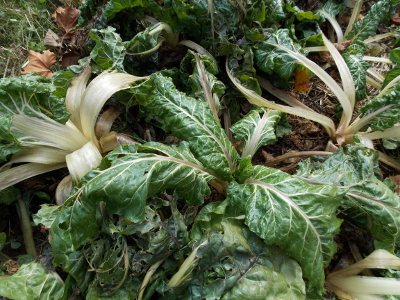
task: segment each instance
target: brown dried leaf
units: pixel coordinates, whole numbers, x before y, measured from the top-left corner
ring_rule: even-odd
[[[307,71],[306,69],[300,70],[295,69],[295,91],[300,92],[305,92],[309,90],[311,86],[310,81],[310,76],[308,76]]]
[[[56,61],[56,55],[50,51],[48,50],[47,50],[42,53],[37,52],[30,50],[28,52],[29,56],[28,58],[29,62],[27,66],[21,72],[22,76],[23,75],[34,72],[38,73],[39,75],[43,75],[49,78],[51,78],[53,73],[50,70],[51,65]]]
[[[56,33],[55,33],[50,29],[49,29],[46,34],[44,40],[44,45],[47,46],[57,48],[57,47],[61,47],[61,43],[59,42],[59,38]]]
[[[339,43],[334,43],[335,48],[340,52],[342,52],[346,49],[347,49],[349,45],[350,45],[352,41],[350,40],[346,40],[344,41],[343,41]]]
[[[72,65],[78,65],[78,61],[81,57],[79,53],[73,52],[66,52],[68,53],[64,53],[61,60],[61,64],[63,68],[66,68]]]
[[[396,187],[394,191],[397,195],[400,195],[400,175],[397,175],[393,176],[389,176],[389,180],[390,178],[396,185]]]
[[[66,34],[70,32],[71,30],[77,23],[78,18],[79,14],[79,10],[68,6],[64,8],[58,7],[52,16],[54,19],[58,27],[64,29],[64,30]]]

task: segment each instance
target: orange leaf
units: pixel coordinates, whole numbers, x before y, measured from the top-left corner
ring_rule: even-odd
[[[300,70],[300,72],[297,68],[295,71],[295,91],[300,92],[305,92],[309,90],[311,86],[310,82],[309,84],[310,78],[307,74],[307,70],[305,69]]]
[[[78,18],[79,14],[79,10],[68,6],[64,8],[58,7],[52,16],[54,17],[56,23],[59,28],[63,28],[66,34],[68,34],[71,30],[77,23]]]
[[[39,75],[43,75],[49,78],[51,78],[52,74],[54,74],[50,71],[50,67],[56,60],[56,55],[50,51],[48,50],[44,51],[43,54],[30,50],[28,52],[29,56],[28,58],[29,62],[27,66],[21,72],[22,76],[23,75],[34,72],[38,73]]]

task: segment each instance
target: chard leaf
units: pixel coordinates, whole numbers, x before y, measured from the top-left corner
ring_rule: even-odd
[[[118,33],[115,32],[115,28],[109,26],[109,27],[99,30],[93,28],[90,32],[90,37],[96,44],[92,50],[90,54],[93,60],[102,71],[114,68],[121,72],[125,72],[124,71],[123,63],[125,55],[125,48],[123,44],[122,40]]]
[[[195,155],[198,160],[207,168],[212,170],[224,180],[230,180],[238,162],[239,157],[235,149],[232,145],[207,104],[187,96],[183,93],[178,91],[174,85],[172,80],[156,73],[151,76],[149,80],[133,88],[139,103],[145,107],[162,124],[164,131],[171,132],[177,137],[186,140],[189,144],[190,149]]]
[[[15,188],[14,186],[10,186],[10,187],[0,190],[0,203],[3,204],[9,205],[13,203],[13,202],[17,200],[21,197],[21,193],[19,189]]]
[[[293,42],[289,35],[289,31],[286,29],[278,29],[266,42],[260,43],[255,51],[255,61],[258,67],[263,71],[269,74],[276,73],[282,78],[286,80],[292,79],[291,78],[296,66],[297,59],[293,57],[285,51],[279,47],[275,47],[273,44],[281,45],[295,52],[299,52],[301,47],[297,44]]]
[[[13,154],[17,153],[21,148],[20,142],[18,140],[11,132],[12,120],[12,115],[7,113],[8,114],[0,114],[0,163],[5,161]]]
[[[283,113],[275,110],[257,109],[249,112],[243,119],[236,123],[230,128],[236,140],[246,140],[242,152],[242,157],[253,156],[258,149],[262,146],[275,143],[277,138],[290,133],[291,129]]]
[[[382,111],[373,118],[363,130],[367,130],[369,126],[373,131],[382,131],[388,128],[392,127],[397,124],[400,118],[400,105],[398,99],[400,92],[400,83],[397,83],[389,92],[380,97],[375,98],[366,103],[360,110],[360,117],[364,117],[382,110]]]
[[[355,23],[352,30],[348,34],[345,38],[348,40],[359,41],[363,41],[369,37],[375,35],[379,24],[383,23],[388,21],[394,13],[399,2],[399,0],[381,0],[373,5],[363,19]]]
[[[329,14],[333,17],[336,18],[336,17],[342,10],[343,4],[341,3],[336,3],[335,0],[329,0],[322,5],[320,8]]]
[[[153,30],[160,26],[160,22],[151,26],[147,27],[144,31],[140,32],[132,38],[129,42],[124,42],[125,46],[129,51],[131,53],[140,53],[152,49],[157,46],[158,40],[159,34],[160,36],[161,31],[157,31],[155,34],[151,34]]]
[[[368,69],[371,65],[363,60],[363,55],[366,48],[365,44],[362,42],[355,41],[343,52],[342,56],[350,70],[354,83],[356,90],[356,101],[359,101],[367,97],[366,90],[366,73]]]
[[[64,291],[64,283],[57,273],[45,270],[42,264],[33,261],[28,264],[21,266],[17,273],[6,279],[0,281],[0,295],[11,299],[28,300],[62,299]]]
[[[389,58],[395,65],[392,69],[387,72],[384,80],[382,84],[382,89],[389,83],[394,79],[400,75],[400,48],[396,48],[391,50]]]
[[[1,251],[5,244],[6,240],[6,234],[4,232],[0,232],[0,251]]]
[[[18,77],[9,77],[0,79],[0,113],[17,114],[24,114],[31,117],[42,118],[39,113],[43,114],[60,123],[64,123],[69,119],[70,113],[65,109],[64,99],[56,96],[57,92],[55,86],[51,83],[51,79],[39,75],[35,73],[30,73],[30,74]]]
[[[167,156],[150,153],[136,153],[136,146],[126,144],[116,149],[107,156],[109,163],[108,168],[90,172],[83,182],[82,191],[80,197],[90,203],[105,202],[110,213],[122,215],[131,222],[142,222],[145,217],[146,200],[153,195],[166,189],[176,189],[181,197],[185,198],[187,205],[199,205],[203,203],[205,195],[211,193],[207,184],[214,177],[206,172],[200,162],[194,163],[194,157],[189,154],[187,144],[183,144],[168,151],[164,151],[168,146],[160,145],[159,149]],[[151,143],[152,149],[157,149],[157,143]]]
[[[91,268],[88,263],[88,261],[83,250],[79,250],[72,253],[68,256],[69,265],[67,267],[63,267],[64,271],[68,272],[76,281],[82,294],[85,293],[89,285],[93,283],[96,273],[90,270]]]
[[[392,149],[392,150],[397,148],[400,147],[400,138],[388,138],[386,139],[382,139],[383,145],[385,149]]]
[[[53,205],[43,204],[42,206],[41,204],[41,209],[37,212],[38,213],[33,215],[33,219],[36,225],[42,224],[45,228],[51,228],[51,227],[61,208],[61,207],[57,205]]]
[[[266,15],[267,17],[263,23],[265,26],[263,27],[270,27],[270,25],[279,23],[281,21],[286,17],[284,10],[284,8],[285,4],[283,0],[268,0],[266,3]]]
[[[202,243],[196,254],[195,262],[182,283],[177,287],[164,291],[162,299],[205,299],[209,300],[216,299],[288,299],[305,299],[305,287],[302,278],[301,270],[296,262],[290,259],[277,246],[268,246],[245,226],[241,216],[236,215],[236,209],[228,206],[226,202],[221,203],[215,202],[204,207],[196,219],[191,232],[192,239]]]
[[[227,191],[229,202],[238,209],[244,212],[246,216],[245,223],[249,226],[250,230],[262,238],[270,245],[275,244],[282,245],[289,255],[297,260],[302,267],[304,276],[309,280],[309,285],[315,287],[321,292],[323,291],[324,277],[324,269],[328,264],[336,251],[336,244],[333,239],[334,235],[338,233],[341,220],[336,218],[336,210],[340,203],[344,192],[337,188],[329,185],[317,186],[309,184],[303,180],[291,176],[278,170],[261,166],[255,166],[253,175],[243,184],[232,182]]]
[[[300,177],[313,184],[334,185],[346,192],[344,199],[344,205],[355,209],[362,216],[370,216],[372,219],[372,226],[371,231],[379,242],[387,245],[387,250],[392,251],[395,244],[400,238],[400,233],[398,229],[400,225],[400,198],[384,183],[377,178],[374,173],[374,169],[377,162],[378,154],[374,151],[357,144],[347,146],[348,151],[347,155],[342,148],[323,162],[310,159],[300,164],[296,176]]]

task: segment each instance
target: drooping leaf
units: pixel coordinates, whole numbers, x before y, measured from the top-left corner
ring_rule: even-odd
[[[29,50],[28,53],[29,57],[28,58],[29,62],[27,66],[23,68],[23,71],[21,71],[22,76],[23,75],[35,72],[46,77],[51,78],[53,73],[51,72],[50,68],[52,64],[56,61],[56,55],[50,51],[48,50],[43,51],[43,53],[36,52],[32,50]]]
[[[136,93],[136,97],[141,105],[143,105],[162,125],[165,131],[172,132],[175,136],[188,142],[191,150],[199,161],[206,167],[214,171],[225,180],[230,179],[232,173],[235,169],[239,157],[236,151],[228,139],[223,129],[213,115],[209,107],[206,103],[196,100],[178,91],[170,79],[156,73],[151,76],[149,80],[133,88]]]
[[[359,41],[363,41],[369,37],[375,35],[379,24],[383,23],[388,21],[394,13],[399,2],[398,0],[381,0],[373,5],[363,19],[355,23],[352,30],[348,34],[345,38],[348,40]]]
[[[366,75],[368,68],[372,65],[363,60],[363,55],[366,48],[365,43],[355,41],[344,51],[342,55],[351,73],[354,83],[356,90],[356,101],[359,101],[367,97],[366,90]]]
[[[292,41],[289,35],[289,31],[286,29],[278,29],[266,42],[260,43],[255,51],[255,61],[258,67],[263,71],[269,74],[276,73],[281,77],[286,80],[290,79],[296,67],[297,59],[293,57],[285,51],[277,47],[273,44],[281,45],[287,48],[296,52],[299,52],[300,46]]]
[[[132,38],[129,42],[125,42],[125,46],[129,52],[130,53],[141,53],[146,51],[152,49],[157,46],[158,42],[158,38],[161,33],[161,31],[155,31],[155,29],[160,26],[160,22],[151,26],[147,27],[144,31],[140,32]],[[155,32],[156,33],[152,33],[154,30]]]
[[[382,245],[386,245],[386,249],[393,252],[393,247],[400,237],[400,233],[398,229],[400,225],[400,197],[384,183],[375,176],[374,171],[378,155],[375,151],[364,147],[360,144],[356,144],[347,146],[347,155],[342,148],[341,150],[322,162],[310,159],[300,164],[296,176],[304,179],[313,184],[334,185],[346,192],[343,204],[356,210],[360,216],[370,216],[372,219],[372,226],[371,230],[375,237]]]
[[[12,276],[0,281],[0,295],[11,299],[28,300],[62,299],[64,291],[64,283],[57,273],[45,270],[42,264],[33,261],[28,264],[24,265]]]
[[[301,271],[297,263],[289,258],[276,246],[268,246],[256,235],[247,229],[243,222],[243,216],[238,215],[235,208],[228,206],[226,202],[221,203],[215,202],[204,207],[196,219],[191,232],[191,238],[199,243],[194,246],[201,244],[196,253],[195,261],[192,266],[184,275],[184,279],[178,287],[164,290],[162,299],[226,299],[296,299],[305,299],[305,287],[301,275]]]
[[[114,68],[122,72],[124,71],[123,62],[125,55],[125,48],[123,44],[122,40],[118,33],[115,32],[116,29],[112,27],[108,27],[105,29],[99,29],[101,30],[93,29],[90,32],[90,38],[96,42],[95,46],[91,52],[92,59],[102,71]]]
[[[243,119],[236,123],[230,128],[236,140],[246,140],[242,152],[242,157],[245,157],[249,155],[253,156],[258,149],[262,146],[275,143],[278,137],[291,133],[290,132],[290,127],[285,118],[283,118],[284,113],[274,110],[257,109],[249,112]],[[281,129],[284,130],[277,131],[278,126],[279,124],[283,125]]]
[[[261,166],[255,166],[253,175],[242,184],[232,182],[228,189],[228,200],[231,204],[245,213],[246,217],[245,222],[253,232],[262,238],[270,245],[275,244],[282,245],[289,255],[299,262],[303,270],[303,276],[309,280],[309,285],[315,287],[320,293],[323,289],[324,275],[324,269],[328,264],[336,251],[336,244],[333,239],[339,228],[341,221],[336,218],[336,210],[340,203],[344,192],[337,188],[328,185],[318,186],[309,184],[303,180],[296,178],[278,170]]]

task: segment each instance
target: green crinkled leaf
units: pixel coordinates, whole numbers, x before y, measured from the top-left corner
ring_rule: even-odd
[[[208,56],[203,55],[194,53],[193,51],[189,50],[184,58],[181,63],[181,69],[185,70],[187,73],[191,74],[188,79],[188,83],[191,89],[189,96],[200,100],[207,103],[205,87],[210,93],[218,112],[220,108],[219,98],[223,95],[225,91],[225,87],[224,83],[215,76],[218,72],[218,66],[216,61]]]
[[[400,147],[400,138],[388,138],[386,139],[382,139],[382,143],[385,149],[390,149],[392,150],[397,148]]]
[[[151,32],[155,29],[160,26],[160,22],[151,26],[147,27],[144,31],[140,32],[132,38],[129,42],[125,42],[125,46],[127,49],[129,53],[139,53],[152,49],[156,46],[158,42],[158,38],[161,32],[162,31],[157,31],[156,33],[152,34]]]
[[[263,71],[269,74],[276,73],[281,77],[286,80],[291,79],[293,73],[296,67],[297,59],[293,57],[281,48],[274,46],[274,44],[281,45],[293,51],[298,52],[300,51],[300,46],[292,41],[289,35],[289,31],[286,29],[279,29],[265,42],[260,43],[257,47],[255,51],[255,61],[258,67]]]
[[[188,151],[186,143],[166,153],[164,144],[159,147],[167,156],[150,153],[135,153],[136,149],[135,145],[123,145],[112,152],[106,157],[112,164],[106,169],[89,173],[83,183],[81,198],[93,203],[104,201],[111,213],[122,215],[128,220],[135,222],[142,222],[145,216],[144,211],[147,199],[153,195],[166,189],[176,189],[181,197],[183,197],[188,205],[200,205],[203,201],[204,196],[210,192],[207,182],[213,178],[197,160],[197,164],[193,163],[193,156],[188,157],[184,155]],[[151,148],[156,149],[156,143],[151,143]]]
[[[337,1],[333,0],[328,0],[328,1],[324,3],[321,5],[321,9],[323,10],[333,17],[336,18],[337,15],[341,12],[343,8],[343,4],[341,3],[337,3]]]
[[[6,279],[0,281],[0,295],[11,299],[26,300],[40,300],[61,299],[64,292],[64,283],[57,273],[45,270],[42,264],[33,261],[28,264],[21,266],[17,273]]]
[[[285,118],[282,118],[284,113],[274,110],[257,109],[249,112],[243,119],[236,123],[230,128],[236,140],[246,140],[242,152],[242,157],[245,157],[249,155],[253,156],[258,149],[262,146],[275,143],[279,137],[290,133],[291,129]],[[278,127],[281,123],[282,126]],[[278,128],[283,130],[277,130]]]
[[[162,125],[165,131],[173,133],[176,137],[186,140],[189,144],[190,149],[195,155],[197,159],[207,168],[215,171],[216,174],[225,180],[232,179],[231,175],[235,169],[238,162],[239,157],[236,151],[228,139],[224,131],[217,120],[213,116],[208,104],[187,96],[183,93],[178,91],[170,79],[156,73],[151,76],[149,80],[133,88],[136,93],[136,97],[141,105],[143,105]]]
[[[399,0],[381,0],[372,6],[368,12],[363,19],[355,23],[352,30],[348,34],[345,38],[348,40],[358,41],[362,41],[366,39],[371,36],[375,35],[379,24],[386,22],[391,18],[394,13],[399,2]]]
[[[265,1],[263,0],[253,0],[249,1],[246,1],[246,7],[245,5],[246,13],[246,19],[249,21],[246,23],[251,24],[256,21],[261,22],[265,21],[266,13],[266,8]]]
[[[400,105],[398,100],[400,93],[400,83],[398,83],[388,92],[380,97],[375,98],[366,103],[360,110],[360,117],[366,116],[380,109],[384,109],[384,111],[380,113],[372,119],[364,129],[367,130],[369,126],[373,131],[382,131],[393,126],[399,122],[400,116]]]
[[[89,286],[93,281],[95,277],[95,272],[91,271],[87,259],[82,251],[83,250],[79,250],[70,254],[68,257],[69,265],[68,267],[64,267],[64,271],[68,272],[76,281],[82,294],[85,293]]]
[[[17,153],[22,147],[16,136],[11,132],[12,120],[13,116],[8,113],[4,114],[0,114],[0,163],[8,160],[11,155]]]
[[[21,197],[21,193],[20,190],[19,190],[13,186],[11,186],[5,189],[1,190],[0,191],[0,203],[3,204],[9,205],[13,203],[13,202],[17,200]]]
[[[51,79],[39,75],[35,73],[30,73],[30,74],[18,77],[9,77],[0,79],[0,112],[12,114],[23,113],[32,117],[42,118],[39,113],[44,114],[58,122],[64,123],[69,119],[70,113],[66,110],[63,98],[60,98],[55,95],[57,90],[55,86],[51,83]]]
[[[338,233],[341,220],[336,218],[336,209],[340,204],[344,191],[330,185],[317,186],[309,184],[305,181],[275,169],[261,166],[255,166],[253,175],[243,184],[232,182],[227,191],[228,195],[228,201],[246,214],[245,222],[253,232],[262,238],[270,245],[275,244],[282,245],[289,255],[297,260],[302,267],[304,277],[309,280],[309,285],[315,287],[321,292],[324,284],[324,269],[328,264],[336,251],[336,244],[333,239],[334,235]]]
[[[114,68],[122,72],[124,71],[123,62],[125,55],[125,48],[123,44],[122,40],[118,33],[115,32],[115,28],[109,26],[105,29],[98,30],[93,28],[90,32],[90,38],[96,42],[95,46],[92,50],[90,54],[93,60],[102,70],[106,70]]]
[[[279,23],[281,21],[286,17],[284,9],[285,5],[284,1],[282,0],[268,0],[266,3],[266,16],[267,16],[263,24],[265,24],[265,27],[269,27],[270,25]]]
[[[71,262],[69,261],[68,256],[78,250],[81,245],[95,237],[99,233],[98,223],[96,216],[96,206],[88,200],[79,198],[73,201],[67,201],[62,207],[59,213],[51,225],[50,234],[51,237],[50,241],[52,246],[54,258],[54,264],[58,264],[62,263],[64,268],[68,268]]]
[[[61,207],[56,205],[43,204],[42,206],[41,204],[41,209],[35,214],[33,215],[33,219],[36,225],[42,224],[45,228],[51,228],[52,225],[59,212],[61,209]]]
[[[305,299],[305,287],[302,278],[301,270],[296,262],[290,259],[276,246],[268,246],[244,225],[242,216],[237,215],[235,208],[227,206],[226,202],[221,203],[215,202],[204,207],[195,220],[191,232],[191,238],[202,244],[196,254],[196,261],[187,273],[188,277],[176,288],[170,288],[163,292],[163,299],[224,299],[228,300],[235,299]]]
[[[389,246],[388,250],[393,250],[393,247],[400,238],[400,233],[398,229],[400,226],[400,197],[383,182],[378,179],[374,174],[374,170],[378,155],[376,152],[361,145],[356,144],[347,146],[349,147],[346,155],[342,149],[322,162],[310,159],[300,164],[296,176],[304,179],[313,184],[334,185],[343,190],[347,191],[344,197],[344,205],[356,209],[360,216],[370,216],[372,219],[372,226],[371,231],[378,241]],[[346,210],[342,212],[346,215]]]
[[[356,101],[359,101],[367,97],[366,90],[366,75],[368,68],[372,65],[363,60],[364,51],[367,49],[364,43],[355,41],[344,51],[342,55],[351,73],[354,83],[356,90]]]
[[[318,21],[321,20],[321,16],[318,14],[311,11],[304,11],[297,7],[294,1],[290,1],[292,2],[288,2],[285,6],[286,10],[290,12],[295,16],[298,21],[310,20],[314,20]]]
[[[66,96],[67,91],[71,81],[75,76],[75,74],[71,71],[58,71],[52,74],[51,81],[55,88],[55,90],[52,94],[60,98],[65,98]]]
[[[382,88],[383,88],[394,79],[399,76],[400,76],[400,48],[396,48],[391,50],[389,58],[395,65],[392,69],[387,72],[384,80],[382,84]]]

